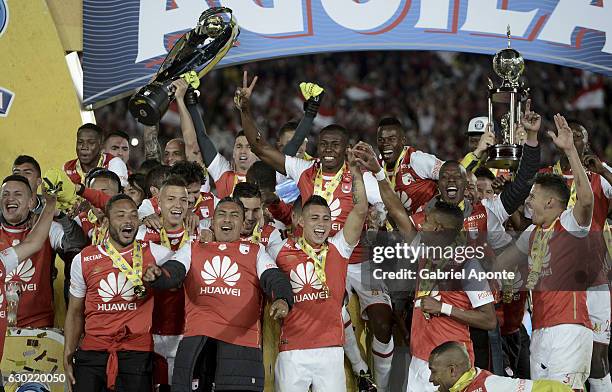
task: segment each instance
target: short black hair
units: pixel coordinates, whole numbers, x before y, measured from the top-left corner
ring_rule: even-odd
[[[112,207],[116,202],[118,202],[122,200],[127,200],[131,202],[137,209],[138,207],[131,197],[125,194],[120,193],[111,197],[108,201],[105,206],[105,212],[106,217],[109,217],[109,214]]]
[[[429,213],[440,214],[446,217],[450,218],[455,230],[459,231],[463,228],[464,218],[463,212],[458,206],[447,203],[443,201],[437,201],[434,206],[433,210]]]
[[[296,120],[292,120],[283,124],[280,128],[278,132],[277,139],[280,139],[285,133],[295,131],[300,123]]]
[[[330,124],[321,129],[320,133],[319,134],[319,138],[325,133],[334,133],[332,132],[338,133],[342,136],[344,141],[348,144],[349,138],[348,132],[345,127],[342,126],[338,124]]]
[[[128,141],[128,145],[129,144],[130,138],[128,134],[124,131],[120,130],[116,130],[107,134],[104,140],[105,143],[109,138],[114,137],[120,137]]]
[[[103,168],[95,168],[90,170],[86,176],[85,181],[85,186],[89,188],[94,179],[99,178],[105,178],[113,181],[116,183],[119,194],[122,192],[122,187],[120,179],[117,174],[107,169]]]
[[[38,173],[39,177],[40,176],[42,175],[41,168],[39,164],[36,160],[36,159],[31,156],[27,155],[20,155],[14,160],[13,165],[14,166],[22,165],[28,163],[34,166],[34,167]]]
[[[242,136],[246,137],[245,132],[244,134],[244,129],[243,131],[242,129],[238,131],[235,137],[236,140],[237,138]]]
[[[224,203],[231,203],[235,204],[239,206],[241,211],[242,211],[242,216],[244,220],[245,213],[245,209],[243,204],[239,199],[235,197],[231,197],[227,196],[219,200],[215,209],[215,214],[217,210],[218,211],[220,205]]]
[[[27,186],[28,190],[32,193],[33,193],[32,189],[31,189],[29,181],[24,176],[12,174],[4,178],[2,185],[3,185],[8,182],[20,182]]]
[[[293,209],[293,213],[294,212],[299,215],[302,211],[303,209],[302,202],[302,198],[300,194],[295,200],[292,205]]]
[[[447,160],[442,164],[440,168],[439,173],[442,173],[442,171],[447,169],[448,167],[453,166],[457,166],[461,168],[463,168],[463,167],[460,162],[459,162],[456,160]],[[467,175],[467,170],[466,173]]]
[[[247,182],[257,185],[260,189],[265,190],[274,191],[276,186],[276,171],[269,165],[262,161],[255,161],[252,165],[248,170],[246,174],[246,178]]]
[[[204,171],[202,167],[199,163],[195,162],[187,161],[180,161],[170,168],[170,174],[182,177],[184,181],[188,184],[196,183],[203,184],[206,182],[206,178],[204,175]]]
[[[302,209],[302,211],[304,211],[310,206],[314,206],[318,205],[319,206],[323,206],[329,209],[329,206],[327,202],[323,197],[317,195],[313,195],[303,204]]]
[[[443,354],[447,352],[455,350],[459,350],[467,354],[466,348],[464,343],[459,342],[455,341],[448,341],[441,344],[436,347],[432,350],[430,354],[430,358]]]
[[[104,136],[104,132],[103,129],[99,126],[95,124],[91,123],[85,123],[79,127],[77,131],[77,136],[81,131],[86,130],[94,131],[97,135],[100,140],[102,140]]]
[[[160,165],[151,169],[145,177],[145,188],[144,190],[147,198],[151,198],[152,196],[150,188],[153,187],[160,189],[163,183],[166,179],[170,173],[170,167],[168,166]]]
[[[254,184],[246,182],[242,182],[235,185],[232,197],[236,199],[245,198],[261,198],[261,194],[260,190],[258,186]]]
[[[483,166],[479,167],[474,171],[474,175],[478,178],[485,178],[494,181],[496,178],[492,171],[489,169]]]
[[[156,159],[148,159],[144,161],[143,161],[138,170],[139,173],[141,173],[146,176],[153,168],[157,167],[162,165],[161,162]]]
[[[395,117],[384,117],[379,120],[378,127],[381,128],[379,127],[395,126],[401,128],[403,131],[403,127],[400,121]]]
[[[177,175],[173,175],[171,174],[166,178],[162,184],[160,189],[166,186],[177,186],[186,188],[187,184],[183,177]]]
[[[557,196],[558,196],[563,206],[566,208],[571,196],[571,191],[563,177],[559,175],[551,173],[538,173],[534,179],[534,183],[547,190],[553,192]]]
[[[145,175],[141,173],[132,173],[128,178],[128,183],[133,187],[139,188],[143,193],[147,193],[145,191]]]

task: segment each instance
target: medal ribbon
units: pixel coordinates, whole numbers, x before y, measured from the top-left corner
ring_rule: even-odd
[[[166,230],[163,226],[160,231],[160,244],[165,247],[169,249],[172,249],[172,247]],[[183,226],[183,234],[178,248],[181,248],[189,239],[189,235],[186,229]]]
[[[86,176],[83,170],[82,169],[79,159],[77,158],[76,166],[76,170],[79,175],[80,175],[81,179],[81,181],[84,181]],[[103,167],[104,159],[104,155],[102,152],[101,154],[97,164],[96,163],[96,167]]]
[[[111,259],[113,264],[113,267],[118,269],[125,274],[127,279],[132,283],[134,287],[143,286],[142,276],[143,264],[143,258],[141,245],[138,241],[134,241],[132,253],[132,267],[110,242],[108,239],[104,244],[107,253]]]
[[[328,252],[328,248],[327,243],[323,245],[318,253],[306,242],[302,235],[298,240],[298,244],[301,249],[308,257],[314,261],[315,273],[317,277],[325,289],[327,288],[325,271],[326,257]]]
[[[530,255],[532,262],[527,280],[526,288],[530,291],[534,289],[540,277],[542,265],[549,248],[549,242],[554,232],[554,228],[559,218],[557,218],[551,225],[549,228],[545,229],[538,225],[535,230],[535,234],[530,253]]]
[[[251,238],[251,242],[254,244],[259,244],[261,240],[262,230],[260,230],[259,226],[259,222],[255,225]]]
[[[323,190],[323,179],[322,168],[320,165],[317,172],[314,183],[314,195],[321,196],[326,200],[328,204],[331,204],[333,197],[334,192],[340,183],[343,175],[346,168],[346,162],[341,169],[337,172],[331,180],[327,182]]]
[[[477,373],[476,369],[472,367],[472,368],[463,374],[455,383],[449,390],[449,392],[460,392],[469,386],[476,377]]]
[[[94,225],[92,236],[92,245],[101,245],[107,236],[108,228],[101,223],[91,209],[87,214],[88,221]]]

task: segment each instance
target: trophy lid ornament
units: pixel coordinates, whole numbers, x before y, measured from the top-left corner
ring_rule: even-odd
[[[519,87],[519,79],[522,75],[525,69],[524,59],[520,53],[511,47],[511,32],[509,24],[507,28],[508,47],[501,50],[496,53],[493,59],[493,70],[503,81],[503,86],[514,87]]]

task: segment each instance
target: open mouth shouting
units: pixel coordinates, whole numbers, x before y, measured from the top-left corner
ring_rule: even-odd
[[[326,230],[323,228],[314,228],[313,232],[314,236],[314,237],[317,241],[318,242],[323,242],[326,238]]]
[[[19,206],[17,203],[13,202],[10,202],[5,204],[5,209],[8,214],[13,214],[17,212],[19,208]]]
[[[457,198],[458,194],[458,189],[456,186],[450,185],[446,188],[447,197],[448,195],[449,199],[455,200]]]
[[[394,150],[392,149],[384,149],[381,154],[383,159],[386,161],[391,160],[394,154]]]

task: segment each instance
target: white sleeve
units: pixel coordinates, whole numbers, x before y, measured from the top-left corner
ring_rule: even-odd
[[[367,199],[369,204],[373,205],[378,203],[382,203],[382,198],[380,194],[380,190],[377,181],[370,171],[363,173],[363,177]]]
[[[439,176],[439,171],[441,167],[444,162],[439,159],[435,156],[431,154],[425,153],[421,151],[416,151],[411,154],[410,159],[410,164],[413,169],[418,176],[425,179],[429,179],[438,180]]]
[[[608,181],[602,176],[601,177],[601,184],[604,195],[609,199],[612,199],[612,187]]]
[[[585,238],[588,234],[590,230],[591,224],[585,227],[579,225],[573,213],[573,208],[568,208],[561,214],[560,218],[560,222],[567,232],[574,236],[578,238]]]
[[[172,257],[172,259],[178,261],[184,265],[187,273],[189,271],[191,263],[191,253],[193,242],[189,241],[176,251]]]
[[[276,264],[274,259],[267,253],[263,245],[259,244],[259,250],[257,254],[257,259],[256,263],[257,273],[259,279],[265,271],[269,269],[278,268],[277,264]]]
[[[292,179],[297,183],[303,172],[305,171],[314,165],[314,161],[308,161],[298,158],[285,155],[285,170],[288,177]]]
[[[122,186],[128,185],[128,170],[126,165],[120,158],[116,157],[110,160],[108,165],[108,169],[116,174],[119,178]]]
[[[84,280],[82,268],[81,252],[73,258],[71,265],[70,284],[70,294],[78,298],[84,298],[86,294],[87,288]]]
[[[136,240],[140,240],[140,241],[144,240],[147,230],[146,226],[145,225],[141,225],[140,227],[139,225],[138,231],[135,238]]]
[[[267,246],[266,251],[275,261],[278,256],[278,255],[287,241],[287,239],[280,239],[280,241],[273,241],[275,242],[270,241]],[[272,234],[270,238],[271,240],[272,238]]]
[[[536,227],[536,226],[532,224],[520,235],[515,244],[519,251],[525,255],[529,255],[529,242],[531,234]]]
[[[283,241],[280,230],[278,229],[274,229],[271,233],[269,237],[268,242],[266,246],[266,251],[269,251],[269,249],[273,249],[277,248],[279,244],[282,246]]]
[[[152,242],[149,242],[151,253],[155,260],[157,265],[162,265],[170,259],[173,259],[173,251],[163,246],[156,244]]]
[[[474,309],[494,301],[494,297],[487,280],[483,279],[481,280],[475,277],[470,277],[470,273],[477,273],[484,272],[484,270],[478,261],[474,260],[470,260],[465,265],[465,269],[466,279],[462,280],[463,288],[469,299],[471,304]]]
[[[5,274],[9,274],[12,271],[18,266],[19,262],[18,256],[13,246],[6,249],[1,251],[0,252],[0,259],[4,266],[5,270]]]
[[[49,235],[49,239],[51,246],[54,250],[58,250],[61,249],[62,241],[64,235],[64,231],[61,225],[62,224],[56,223],[58,222],[53,221],[50,228]]]
[[[512,237],[506,231],[503,225],[505,219],[501,219],[509,216],[506,214],[502,214],[499,210],[499,206],[505,212],[504,208],[501,204],[501,200],[497,197],[490,203],[484,203],[487,199],[482,200],[487,212],[487,243],[494,249],[500,249],[507,245],[512,241]],[[493,205],[494,209],[491,208]]]
[[[334,245],[342,257],[349,259],[353,251],[357,244],[356,243],[354,247],[347,243],[344,234],[344,229],[342,229],[331,238],[329,240],[330,243]]]
[[[230,162],[223,156],[218,153],[217,154],[207,169],[209,174],[210,174],[215,182],[219,180],[219,179],[224,173],[232,170]]]
[[[485,380],[485,386],[486,390],[491,391],[531,391],[533,387],[533,381],[531,380],[513,378],[507,377],[503,377],[495,375],[489,375]],[[569,391],[571,390],[567,389]]]
[[[138,216],[141,220],[150,215],[155,214],[155,210],[150,200],[148,199],[144,199],[138,209]]]
[[[82,223],[80,219],[79,220],[79,216],[75,216],[73,219],[79,226],[80,227],[82,228]]]
[[[502,224],[508,220],[510,216],[507,212],[503,204],[499,195],[497,195],[492,199],[483,199],[481,202],[485,207],[488,211],[488,213],[496,216]]]

